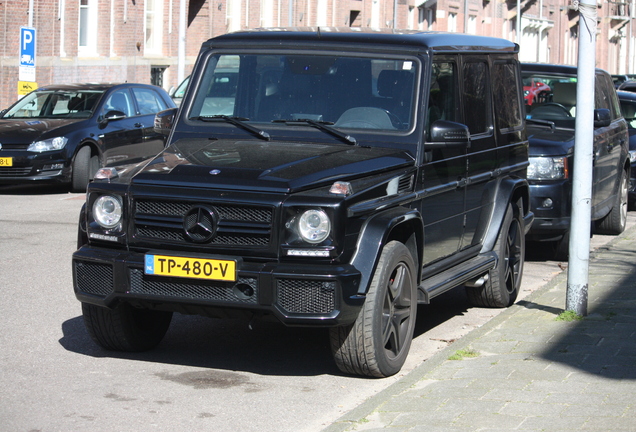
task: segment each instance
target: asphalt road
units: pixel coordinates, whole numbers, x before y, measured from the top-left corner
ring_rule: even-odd
[[[168,431],[181,430],[204,431],[316,431],[322,429],[378,391],[384,389],[436,352],[491,319],[499,310],[470,307],[461,289],[434,299],[433,304],[419,307],[416,334],[407,363],[399,375],[385,379],[367,379],[344,376],[337,370],[330,355],[328,336],[325,330],[288,328],[272,323],[255,323],[250,330],[245,322],[176,315],[163,342],[154,351],[138,354],[125,354],[103,351],[91,341],[83,325],[80,306],[72,291],[71,254],[75,250],[77,217],[85,195],[68,193],[62,188],[35,186],[12,187],[0,186],[0,329],[0,423],[2,431]],[[536,249],[526,263],[521,298],[541,286],[562,270],[563,264],[544,260]],[[598,247],[612,238],[605,236],[594,236],[593,247]],[[636,215],[630,213],[629,224],[635,223]]]

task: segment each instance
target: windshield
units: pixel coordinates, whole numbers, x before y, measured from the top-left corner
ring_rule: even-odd
[[[29,94],[22,99],[5,114],[2,118],[86,118],[90,117],[97,102],[103,93],[103,91],[37,91]]]
[[[288,127],[314,125],[319,123],[341,129],[372,129],[380,131],[407,131],[413,126],[418,63],[415,58],[380,58],[326,55],[253,54],[232,55],[220,54],[209,58],[206,71],[202,77],[188,115],[190,120],[200,120],[219,115],[239,118],[243,121]]]
[[[564,126],[570,122],[573,128],[576,116],[576,90],[577,82],[576,78],[556,75],[538,74],[524,74],[523,79],[523,86],[527,117],[529,119],[548,120]]]

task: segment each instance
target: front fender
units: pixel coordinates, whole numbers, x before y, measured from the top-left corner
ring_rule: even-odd
[[[529,187],[526,179],[516,178],[507,178],[502,180],[498,187],[495,198],[495,202],[502,203],[506,203],[506,205],[495,205],[493,212],[483,243],[481,253],[492,251],[497,240],[507,209],[507,205],[511,203],[518,206],[526,225],[524,234],[527,234],[534,219],[534,214],[529,211]]]
[[[383,246],[392,240],[399,240],[409,247],[418,266],[418,280],[421,272],[420,255],[424,232],[422,219],[418,211],[403,207],[395,207],[369,217],[365,222],[358,238],[357,248],[351,263],[362,274],[358,291],[358,295],[365,295],[368,290],[380,256]]]

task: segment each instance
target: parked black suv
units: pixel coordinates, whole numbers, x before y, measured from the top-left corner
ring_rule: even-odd
[[[515,302],[524,264],[524,235],[532,221],[526,172],[528,161],[517,45],[498,39],[453,34],[317,29],[247,31],[220,36],[204,43],[181,108],[158,114],[155,125],[169,135],[167,149],[146,165],[101,170],[89,187],[80,225],[80,249],[73,254],[74,290],[82,305],[86,325],[95,342],[107,349],[134,351],[152,348],[163,339],[174,311],[215,316],[274,317],[287,325],[330,327],[332,350],[338,367],[346,373],[383,377],[399,372],[409,351],[418,305],[454,287],[466,285],[471,301],[478,306],[505,307]]]
[[[539,83],[546,88],[526,103],[528,137],[530,144],[530,165],[528,169],[528,180],[530,184],[531,208],[536,217],[528,236],[528,240],[550,242],[554,247],[554,256],[558,259],[567,259],[569,239],[572,193],[573,164],[576,110],[577,67],[523,63],[522,70],[524,83]],[[610,74],[597,68],[595,78],[595,97],[594,124],[594,155],[592,205],[592,219],[595,233],[610,234],[619,234],[624,231],[626,223],[630,170],[627,125],[621,114],[618,100]]]

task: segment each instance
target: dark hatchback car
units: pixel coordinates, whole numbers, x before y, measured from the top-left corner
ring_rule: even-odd
[[[535,215],[535,221],[528,235],[528,241],[550,242],[554,247],[555,259],[567,259],[569,241],[572,191],[574,140],[575,136],[577,67],[542,64],[521,64],[523,80],[535,80],[546,84],[550,89],[531,105],[526,105],[526,118],[529,143],[529,165],[527,177],[530,184],[531,208]],[[607,72],[597,69],[595,76],[595,97],[594,124],[594,156],[592,202],[592,219],[595,233],[618,234],[625,229],[627,210],[627,192],[630,175],[630,160],[628,150],[627,125],[621,114],[617,96],[610,76]]]
[[[631,164],[631,172],[629,188],[629,209],[632,210],[636,209],[636,92],[618,91],[617,92],[619,99],[622,114],[626,121],[628,126],[629,140],[629,149]]]
[[[83,191],[95,172],[103,166],[143,160],[159,153],[164,148],[164,138],[153,130],[154,117],[156,112],[176,106],[166,92],[158,87],[140,84],[75,84],[71,85],[53,85],[39,88],[0,113],[0,184],[21,184],[35,182],[71,183],[73,191]]]

